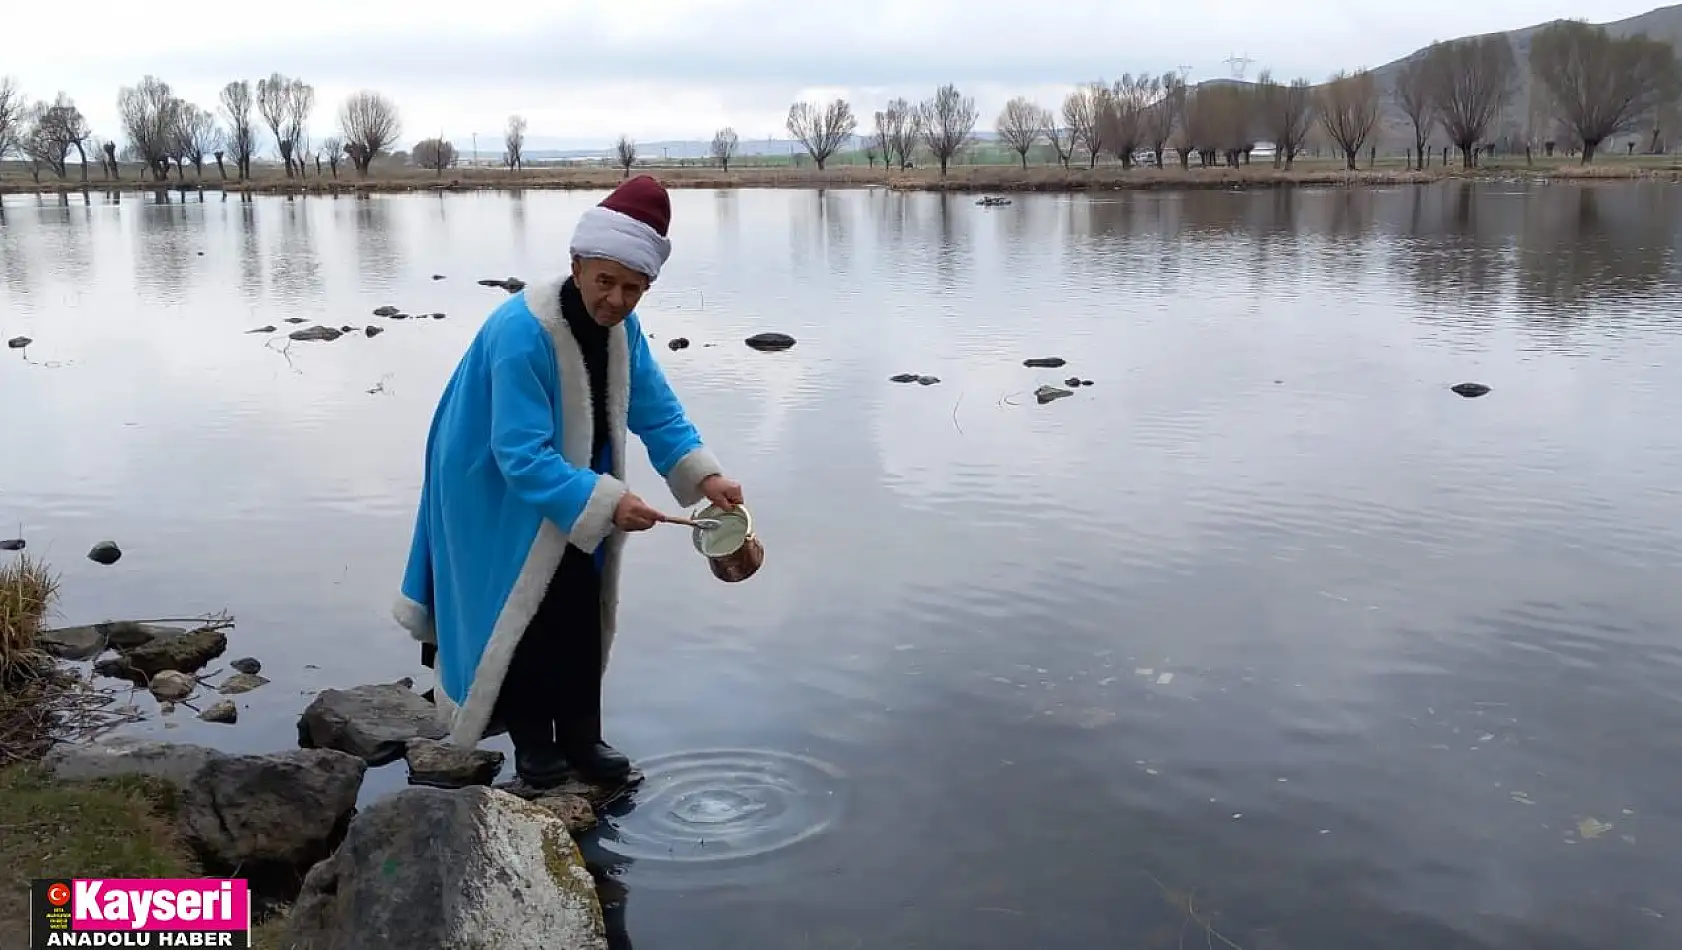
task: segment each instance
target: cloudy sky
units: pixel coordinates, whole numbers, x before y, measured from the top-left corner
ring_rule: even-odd
[[[1660,6],[1653,0],[1415,0],[1405,3],[1349,3],[1338,0],[1181,0],[1161,3],[1066,0],[1048,6],[996,0],[874,0],[804,5],[786,0],[616,0],[606,3],[505,0],[478,6],[422,0],[300,0],[178,12],[134,0],[76,0],[73,17],[82,28],[66,36],[66,8],[46,3],[12,3],[2,18],[9,41],[0,55],[0,75],[10,75],[34,98],[70,93],[101,136],[114,131],[116,90],[150,72],[169,82],[178,94],[207,107],[230,78],[257,79],[274,71],[303,78],[318,90],[311,132],[327,135],[345,94],[366,87],[393,96],[403,115],[402,143],[438,134],[496,150],[509,113],[528,117],[528,147],[602,147],[623,132],[641,141],[706,138],[728,124],[745,140],[781,136],[788,104],[795,99],[846,95],[862,117],[896,94],[920,100],[942,82],[956,82],[977,101],[985,128],[1008,97],[1024,93],[1050,104],[1074,81],[1190,67],[1192,81],[1230,73],[1224,59],[1238,53],[1281,75],[1320,78],[1338,69],[1381,65],[1432,41],[1568,17],[1605,23]]]

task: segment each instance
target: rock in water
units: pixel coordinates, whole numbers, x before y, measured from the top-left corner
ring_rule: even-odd
[[[386,305],[377,308],[372,311],[373,315],[383,317],[389,317],[401,312],[394,306]]]
[[[404,755],[408,769],[409,784],[446,788],[459,788],[477,785],[490,785],[503,765],[504,755],[499,751],[461,748],[440,740],[414,738],[407,743]]]
[[[782,333],[768,332],[754,335],[747,338],[745,342],[749,347],[762,352],[772,352],[786,350],[797,343],[793,337]]]
[[[937,377],[925,375],[917,377],[916,382],[921,385],[926,386],[937,384],[941,380]]]
[[[310,870],[289,915],[281,944],[320,950],[361,950],[376,933],[380,945],[409,950],[490,950],[608,950],[605,923],[592,878],[562,821],[542,808],[502,792],[478,787],[452,791],[412,787],[373,803],[351,823],[347,836],[330,858]]]
[[[0,551],[5,551],[12,552],[24,550],[27,542],[23,539],[6,539],[0,541]]]
[[[221,631],[208,628],[202,628],[177,637],[163,638],[123,652],[120,661],[121,667],[131,672],[136,679],[148,680],[167,670],[190,674],[195,673],[226,650],[227,642],[226,634]]]
[[[1066,360],[1060,357],[1046,357],[1044,358],[1031,358],[1024,360],[1024,366],[1032,368],[1058,368],[1066,365]]]
[[[238,715],[236,703],[224,699],[212,705],[202,712],[199,717],[203,721],[221,724],[233,724],[237,722]]]
[[[365,337],[371,338],[384,332],[384,328],[370,325],[364,328]]]
[[[897,383],[909,383],[919,381],[919,374],[911,373],[901,373],[890,377],[890,381]]]
[[[218,688],[218,692],[224,695],[237,695],[256,689],[270,682],[267,678],[254,674],[239,672],[226,678]]]
[[[87,557],[98,564],[109,566],[121,558],[122,552],[115,542],[109,541],[101,541],[93,546],[88,553]]]
[[[690,346],[690,341],[686,338],[680,337],[676,337],[668,342],[668,348],[674,351],[683,349]]]
[[[1042,405],[1057,399],[1073,395],[1071,391],[1047,385],[1038,388],[1035,392],[1036,399]]]
[[[277,328],[273,325],[265,325],[260,327],[245,331],[248,334],[265,334],[275,332]]]
[[[284,318],[284,322],[292,324],[301,324],[307,322],[307,318],[297,317],[290,318]]]
[[[172,670],[163,670],[152,677],[148,685],[152,694],[161,701],[181,701],[192,695],[198,684],[192,676]]]
[[[1466,398],[1475,398],[1486,394],[1491,391],[1491,387],[1483,384],[1472,382],[1464,382],[1451,387],[1452,391]]]
[[[327,689],[318,694],[300,716],[298,722],[299,745],[305,748],[328,748],[358,756],[371,765],[380,766],[403,757],[408,741],[415,738],[444,739],[448,733],[434,706],[412,690],[408,682],[390,684],[364,685],[345,690]]]
[[[337,329],[320,325],[294,331],[288,335],[290,339],[297,341],[310,341],[331,342],[342,336],[343,332]]]
[[[259,660],[253,657],[245,657],[232,660],[229,666],[238,673],[252,675],[260,673],[262,666]]]
[[[30,345],[33,341],[32,339],[24,336],[18,336],[8,340],[7,343],[8,348],[15,349],[23,349]]]

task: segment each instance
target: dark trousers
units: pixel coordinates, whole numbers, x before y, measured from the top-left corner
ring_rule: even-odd
[[[595,741],[600,739],[602,685],[601,580],[592,556],[569,544],[542,600],[517,648],[499,694],[495,718],[506,726],[516,747],[547,742]]]

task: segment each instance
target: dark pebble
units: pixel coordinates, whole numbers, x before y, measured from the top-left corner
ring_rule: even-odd
[[[20,551],[25,549],[27,542],[23,539],[8,539],[6,540],[0,540],[0,551]]]
[[[1060,357],[1049,357],[1047,358],[1031,358],[1024,360],[1024,366],[1032,368],[1057,368],[1066,365],[1066,360]]]
[[[432,280],[436,281],[445,279],[445,276],[440,274],[432,274]]]
[[[767,332],[748,337],[745,341],[749,347],[762,352],[772,352],[786,350],[797,343],[793,337],[783,333]]]
[[[19,349],[26,348],[34,341],[30,338],[22,336],[10,338],[7,342],[8,348],[15,349]]]
[[[263,334],[275,332],[277,328],[272,325],[267,325],[260,327],[245,331],[249,334]]]
[[[940,382],[939,377],[930,376],[918,376],[916,380],[920,385],[927,386],[936,384]]]
[[[300,324],[308,321],[306,318],[292,317],[294,318],[285,318],[284,322],[295,324]]]
[[[1069,377],[1064,381],[1066,386],[1073,387],[1078,387],[1081,385],[1081,381],[1079,377]]]
[[[919,374],[911,373],[902,373],[894,376],[890,377],[891,381],[897,383],[909,383],[918,381],[920,377]]]
[[[371,338],[379,334],[384,332],[384,328],[370,325],[364,328],[365,337]]]
[[[690,342],[687,338],[679,337],[675,337],[667,343],[670,350],[680,350],[690,346]]]
[[[88,553],[87,557],[91,560],[102,565],[111,565],[121,558],[122,552],[114,542],[108,541],[103,541],[94,545]]]
[[[240,673],[251,675],[255,675],[261,672],[261,663],[256,658],[248,657],[233,660],[229,665],[235,670]]]
[[[1486,394],[1491,391],[1491,387],[1483,384],[1471,382],[1464,382],[1451,387],[1452,391],[1466,398],[1475,398]]]

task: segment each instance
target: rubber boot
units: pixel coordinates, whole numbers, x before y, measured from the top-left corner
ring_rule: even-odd
[[[560,730],[560,751],[581,779],[592,784],[612,784],[621,782],[629,776],[632,768],[629,758],[601,739],[601,718],[599,713],[587,713],[558,724]]]
[[[565,782],[571,771],[568,760],[555,740],[552,720],[536,720],[519,717],[508,721],[508,732],[514,747],[514,760],[516,776],[525,784],[538,789],[550,788]]]

